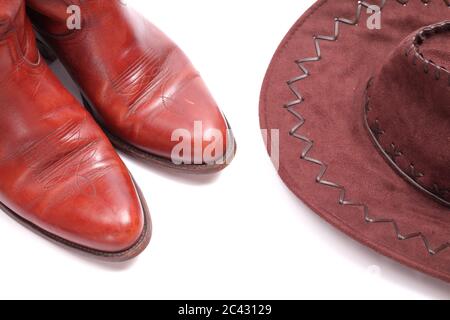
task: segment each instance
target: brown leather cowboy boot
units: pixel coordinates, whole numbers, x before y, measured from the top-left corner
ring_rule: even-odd
[[[235,142],[228,124],[198,73],[183,52],[157,28],[119,0],[73,1],[61,0],[28,0],[29,14],[36,28],[62,61],[80,87],[87,106],[117,148],[135,157],[171,167],[197,173],[206,173],[222,170],[235,155]],[[79,26],[74,25],[68,27],[68,22],[75,22],[78,14]]]
[[[51,240],[108,260],[121,261],[129,259],[140,253],[148,244],[151,226],[145,202],[131,178],[126,168],[101,130],[85,110],[60,83],[40,56],[37,49],[31,24],[26,17],[25,3],[21,0],[3,0],[0,4],[0,132],[0,207],[19,222]]]

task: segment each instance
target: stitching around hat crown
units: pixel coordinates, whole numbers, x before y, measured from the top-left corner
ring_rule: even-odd
[[[397,172],[418,188],[444,205],[450,206],[450,73],[448,68],[450,61],[447,61],[450,53],[450,20],[421,29],[408,37],[388,56],[386,61],[368,84],[364,103],[366,123],[377,148]]]

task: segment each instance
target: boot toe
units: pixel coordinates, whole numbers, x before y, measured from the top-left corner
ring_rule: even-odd
[[[144,231],[144,215],[141,203],[133,187],[124,181],[120,182],[117,176],[111,181],[105,179],[94,184],[83,186],[79,189],[78,195],[74,197],[59,210],[58,221],[53,221],[53,225],[57,227],[56,234],[79,245],[99,252],[110,253],[116,253],[125,251],[137,244]]]
[[[177,82],[166,88],[161,97],[154,97],[147,101],[143,109],[150,112],[149,117],[140,117],[144,123],[139,124],[141,129],[133,142],[137,147],[153,154],[169,159],[174,163],[195,164],[213,164],[224,160],[225,155],[231,144],[230,133],[226,120],[208,90],[202,79],[198,75],[189,79]]]

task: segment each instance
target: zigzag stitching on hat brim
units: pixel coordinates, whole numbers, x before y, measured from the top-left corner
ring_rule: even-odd
[[[355,26],[359,23],[363,8],[369,8],[374,6],[364,1],[358,1],[355,18],[352,20],[344,18],[335,18],[334,35],[330,36],[321,35],[313,36],[313,40],[316,52],[316,56],[294,61],[303,74],[288,81],[287,85],[297,99],[286,104],[284,108],[296,118],[300,122],[290,130],[289,134],[293,137],[307,144],[301,154],[301,159],[310,163],[320,166],[321,168],[315,182],[321,185],[339,190],[340,192],[339,201],[339,205],[361,208],[364,213],[364,221],[371,224],[391,224],[398,240],[403,241],[419,238],[422,242],[429,255],[434,256],[450,248],[450,242],[444,243],[436,248],[432,248],[428,239],[422,232],[417,232],[406,234],[402,233],[398,224],[394,219],[388,218],[375,218],[370,216],[370,209],[368,205],[362,202],[355,202],[346,198],[346,188],[334,182],[325,180],[324,178],[328,169],[328,165],[321,161],[308,156],[314,146],[314,142],[309,138],[298,133],[306,122],[306,119],[294,109],[304,103],[304,99],[300,92],[294,85],[295,84],[310,77],[309,71],[305,65],[307,63],[318,62],[322,59],[320,43],[322,41],[336,42],[340,34],[340,24]],[[385,6],[387,0],[382,0],[381,9]]]

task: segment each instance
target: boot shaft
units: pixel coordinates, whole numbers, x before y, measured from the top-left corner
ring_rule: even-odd
[[[69,35],[75,32],[80,31],[86,27],[99,23],[104,13],[110,15],[114,13],[120,15],[125,5],[124,0],[100,0],[92,1],[70,0],[26,0],[26,4],[29,16],[33,24],[38,30],[41,33],[60,37]]]
[[[80,5],[79,1],[69,0],[29,0],[25,2],[27,3],[28,13],[34,25],[39,28],[40,31],[44,31],[49,34],[62,35],[66,34],[70,31],[67,27],[67,21],[69,17],[70,9],[70,5]]]
[[[23,26],[25,17],[24,12],[24,8],[25,8],[23,0],[8,0],[0,2],[0,36],[2,37],[10,31],[11,29],[16,28],[20,29],[20,26]]]
[[[35,37],[32,26],[26,15],[26,8],[24,0],[5,0],[0,2],[0,65],[3,71],[8,70],[15,64],[13,63],[24,59],[32,63],[38,62],[39,54],[36,46]]]

